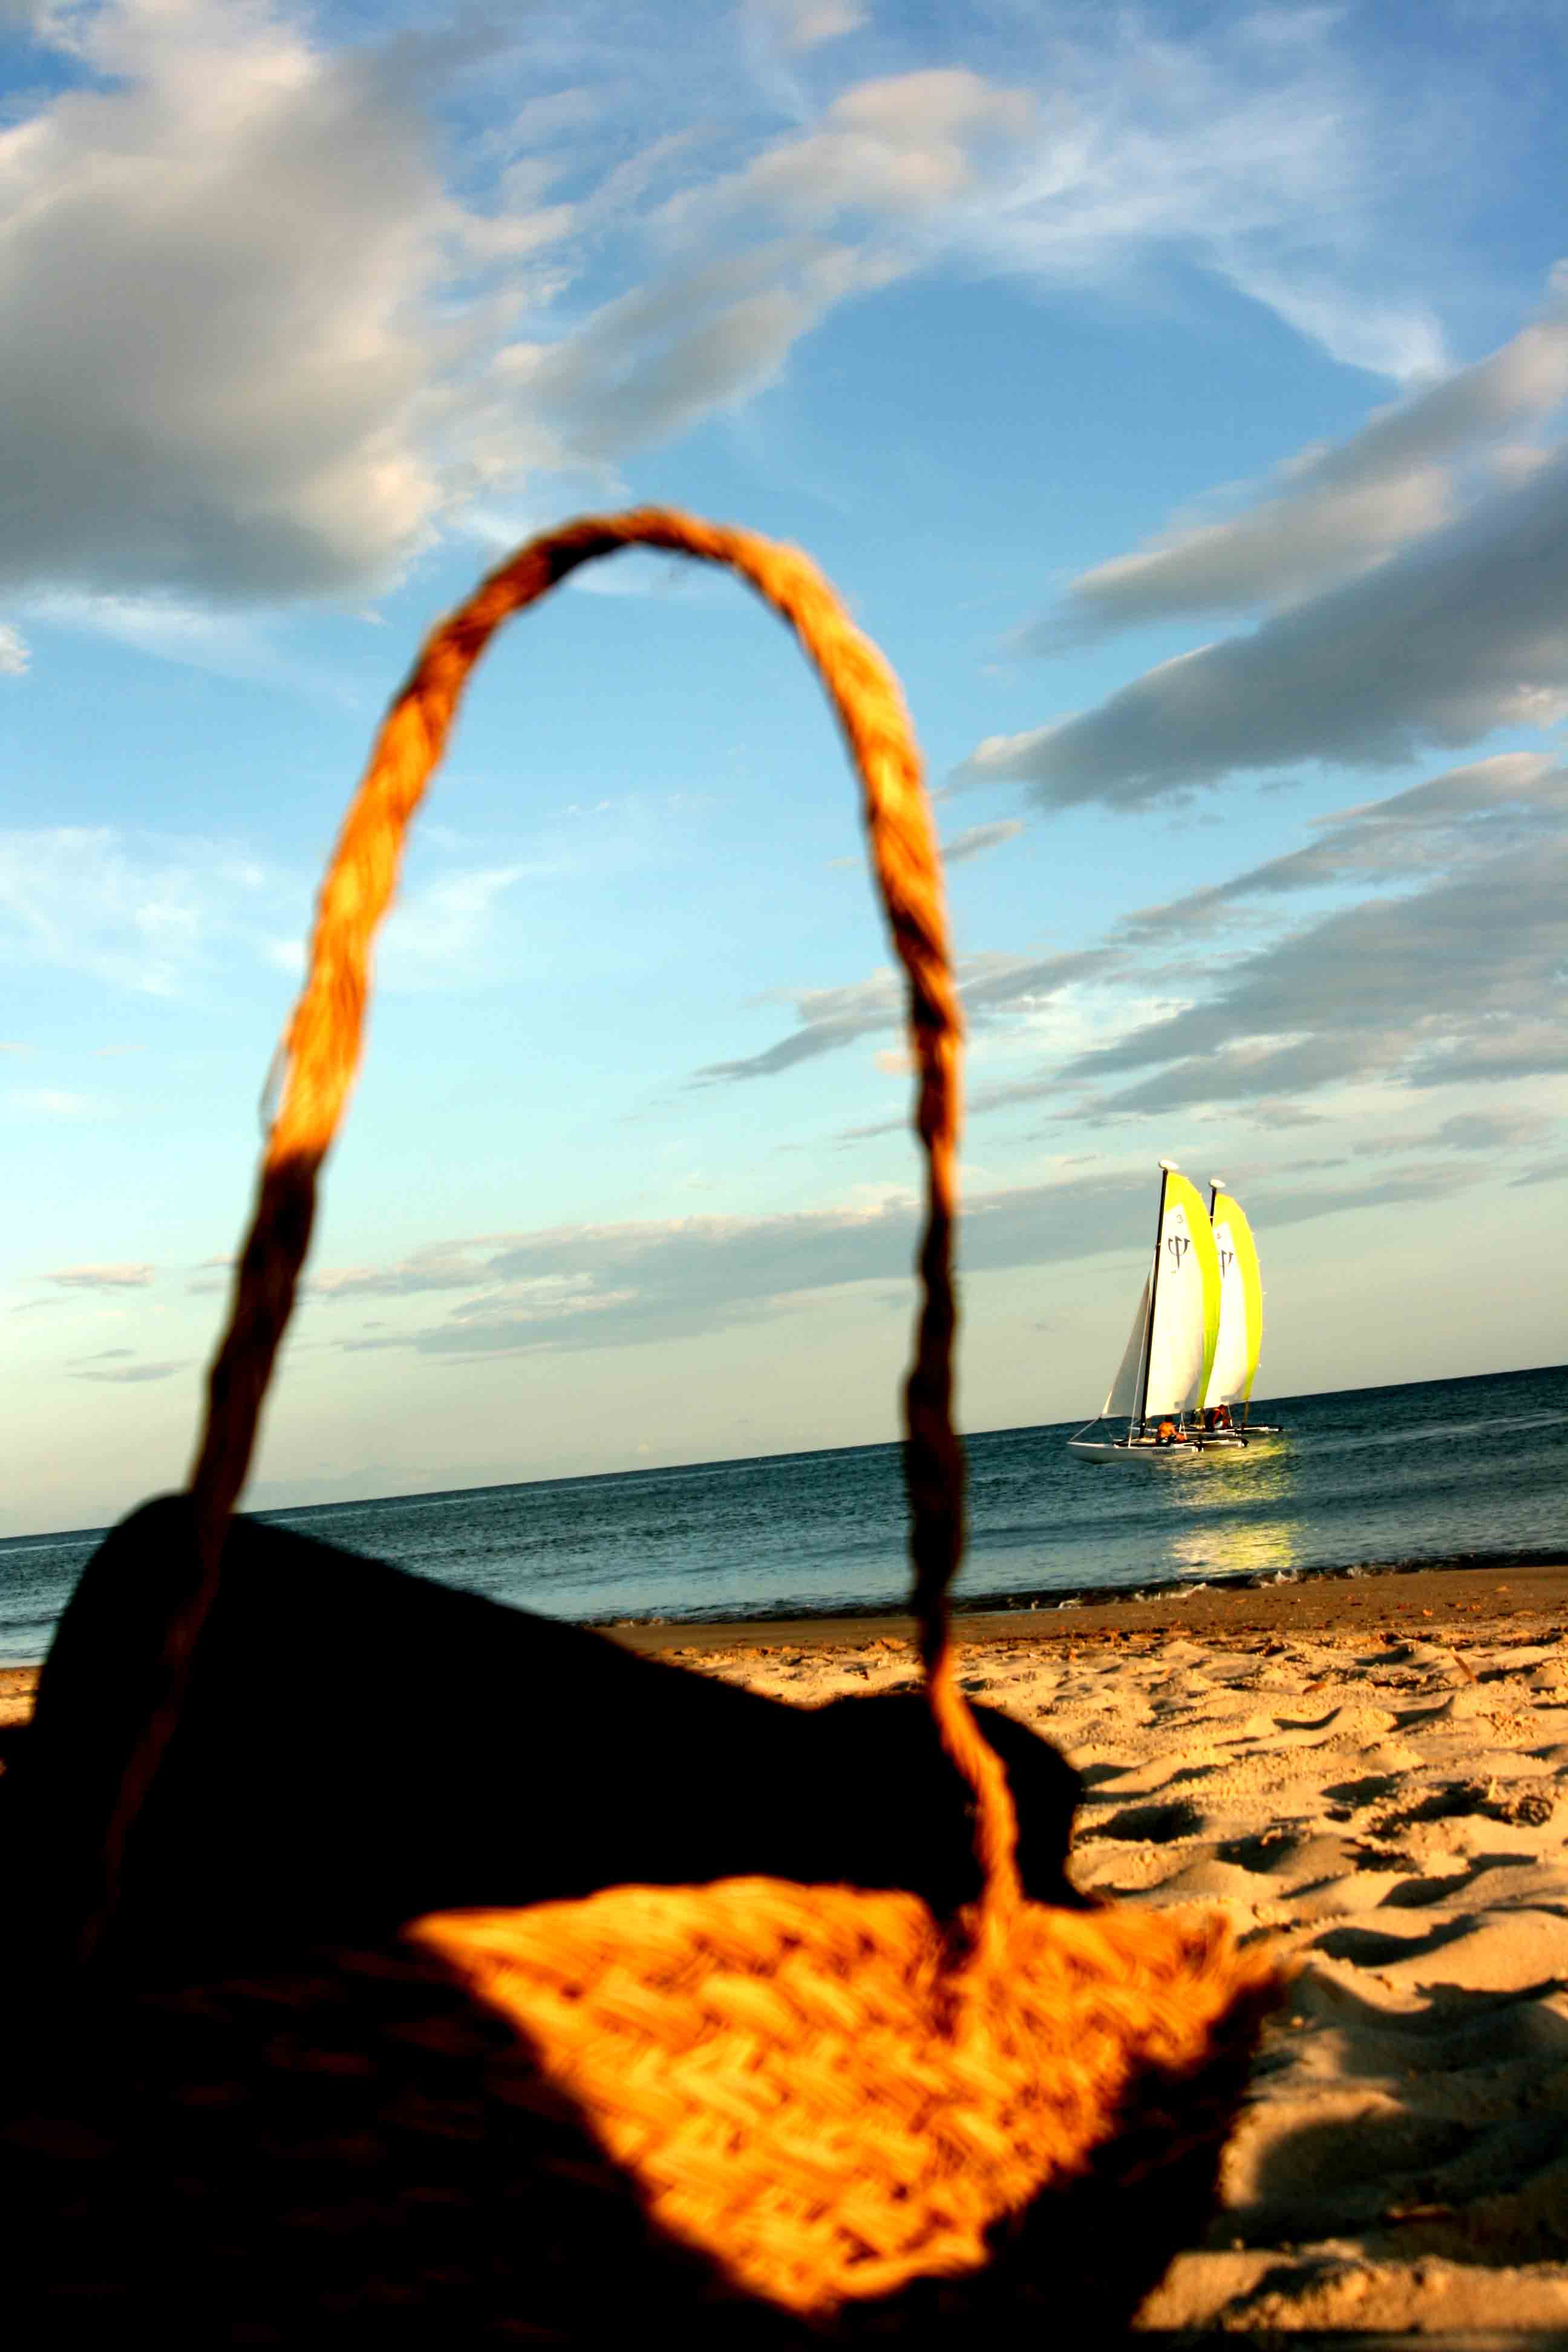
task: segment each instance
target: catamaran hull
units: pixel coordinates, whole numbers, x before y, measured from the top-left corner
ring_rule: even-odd
[[[1068,1441],[1068,1449],[1081,1460],[1093,1464],[1175,1464],[1198,1455],[1204,1449],[1194,1444],[1173,1444],[1160,1446],[1151,1443],[1130,1444],[1124,1441],[1090,1441],[1075,1439]]]
[[[1276,1429],[1263,1429],[1248,1433],[1247,1437],[1215,1435],[1162,1445],[1151,1441],[1134,1442],[1109,1440],[1071,1439],[1066,1449],[1089,1464],[1174,1464],[1196,1457],[1212,1461],[1232,1458],[1260,1449],[1282,1432]]]

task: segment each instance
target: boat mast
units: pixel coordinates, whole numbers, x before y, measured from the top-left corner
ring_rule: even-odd
[[[1210,1190],[1209,1215],[1212,1229],[1217,1199],[1226,1181],[1216,1176],[1210,1176]],[[1206,1431],[1209,1425],[1206,1416],[1204,1416],[1204,1425]]]
[[[1145,1424],[1148,1391],[1152,1363],[1152,1342],[1161,1258],[1161,1246],[1165,1212],[1169,1172],[1176,1169],[1179,1164],[1161,1160],[1162,1178],[1154,1246],[1153,1267],[1150,1286],[1149,1305],[1145,1328],[1142,1371],[1140,1390],[1137,1428],[1141,1433]]]

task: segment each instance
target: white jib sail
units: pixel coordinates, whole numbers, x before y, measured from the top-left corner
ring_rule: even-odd
[[[1146,1418],[1186,1412],[1196,1405],[1203,1393],[1213,1352],[1217,1315],[1217,1264],[1210,1223],[1190,1184],[1173,1171],[1168,1181],[1166,1207],[1160,1237],[1160,1255],[1149,1348],[1149,1370],[1144,1413]]]
[[[1137,1411],[1138,1392],[1148,1320],[1150,1283],[1146,1276],[1124,1353],[1102,1410],[1102,1416],[1132,1416]]]

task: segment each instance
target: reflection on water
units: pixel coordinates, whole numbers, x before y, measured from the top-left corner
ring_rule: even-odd
[[[968,1440],[970,1532],[959,1601],[1026,1605],[1093,1591],[1148,1590],[1179,1575],[1265,1575],[1447,1559],[1562,1559],[1568,1545],[1568,1370],[1552,1369],[1268,1402],[1259,1414],[1285,1421],[1285,1436],[1239,1454],[1092,1466],[1067,1448],[1078,1423],[984,1433]],[[907,1525],[899,1447],[881,1445],[303,1508],[276,1516],[286,1525],[367,1556],[555,1616],[582,1619],[721,1617],[900,1606],[908,1591]],[[79,1532],[0,1540],[0,1663],[37,1657],[96,1538]]]
[[[1302,1557],[1297,1484],[1288,1439],[1227,1457],[1206,1455],[1182,1480],[1171,1482],[1170,1559],[1179,1571],[1206,1570],[1215,1574],[1272,1574],[1296,1567]]]

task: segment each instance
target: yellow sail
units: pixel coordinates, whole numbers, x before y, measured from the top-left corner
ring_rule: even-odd
[[[1215,1194],[1212,1218],[1220,1282],[1220,1332],[1204,1399],[1206,1405],[1240,1402],[1248,1400],[1259,1360],[1262,1335],[1262,1288],[1258,1256],[1249,1224],[1238,1202],[1226,1192]]]
[[[1206,1205],[1189,1181],[1173,1169],[1167,1169],[1155,1271],[1143,1411],[1145,1418],[1192,1410],[1202,1402],[1209,1383],[1219,1330],[1221,1290],[1218,1259]]]

